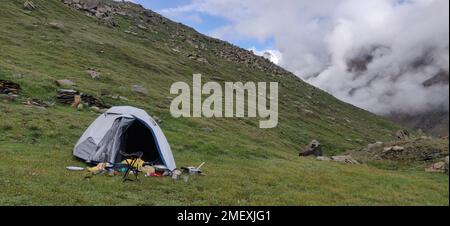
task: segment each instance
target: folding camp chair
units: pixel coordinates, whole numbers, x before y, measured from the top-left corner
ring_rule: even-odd
[[[128,181],[134,181],[128,178],[130,171],[132,171],[135,176],[135,180],[138,181],[139,181],[138,176],[139,170],[137,169],[139,168],[134,166],[137,161],[138,160],[142,158],[143,154],[143,152],[131,153],[131,154],[120,151],[120,154],[126,159],[128,159],[132,161],[130,162],[126,162],[128,163],[128,167],[123,177],[123,182]]]

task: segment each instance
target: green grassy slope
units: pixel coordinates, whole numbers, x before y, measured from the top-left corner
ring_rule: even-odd
[[[55,79],[69,79],[75,82],[78,90],[100,97],[112,105],[130,105],[142,108],[164,120],[162,127],[172,147],[178,166],[194,165],[206,160],[205,170],[208,176],[197,178],[191,177],[188,182],[165,179],[145,179],[142,184],[121,184],[119,178],[96,177],[86,181],[82,175],[65,171],[64,166],[81,164],[71,157],[71,149],[81,134],[98,115],[88,110],[79,111],[59,104],[51,108],[41,109],[25,106],[19,102],[0,102],[0,204],[100,204],[167,205],[196,204],[249,205],[268,204],[279,205],[350,204],[433,204],[448,205],[448,177],[415,171],[387,171],[364,166],[349,166],[297,158],[298,150],[314,138],[323,142],[325,154],[339,153],[378,140],[390,140],[398,126],[365,111],[339,101],[330,95],[310,86],[291,75],[277,76],[217,57],[209,50],[202,52],[210,64],[205,64],[188,59],[186,53],[194,50],[192,46],[177,39],[175,45],[183,49],[182,53],[173,52],[166,42],[180,25],[173,23],[150,25],[150,30],[139,30],[132,21],[123,17],[116,17],[121,27],[113,28],[101,25],[98,21],[57,1],[33,0],[40,8],[28,14],[22,8],[23,0],[2,1],[0,9],[0,79],[7,79],[18,83],[24,88],[20,96],[55,102],[56,88]],[[277,129],[263,130],[258,128],[257,119],[175,119],[170,116],[169,108],[170,100],[169,88],[174,81],[185,81],[190,83],[193,73],[202,73],[204,82],[219,77],[226,81],[278,81],[280,85],[280,119]],[[146,97],[131,92],[131,86],[136,84],[145,86],[150,93]],[[102,72],[102,79],[95,81],[85,72],[91,66]],[[111,94],[125,96],[130,101],[118,101],[105,96]],[[54,22],[62,23],[64,28],[54,28],[48,24]],[[216,48],[220,44],[207,43],[207,50]],[[130,29],[136,31],[138,36],[123,32]],[[196,35],[195,31],[186,28],[187,35]],[[16,74],[23,74],[24,78],[15,78]],[[204,131],[205,127],[212,128],[213,132]]]

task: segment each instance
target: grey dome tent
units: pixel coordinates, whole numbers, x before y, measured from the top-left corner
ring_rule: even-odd
[[[90,163],[96,163],[103,162],[116,163],[122,161],[121,151],[126,153],[143,152],[143,161],[156,162],[165,165],[171,172],[177,168],[168,142],[160,127],[145,111],[134,107],[122,106],[124,107],[113,107],[96,119],[85,132],[75,146],[73,151],[73,155]]]

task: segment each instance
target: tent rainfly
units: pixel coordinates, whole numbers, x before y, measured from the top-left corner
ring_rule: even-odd
[[[152,162],[162,164],[172,171],[176,169],[176,165],[168,142],[161,129],[155,121],[143,110],[132,107],[124,106],[122,107],[113,107],[96,119],[90,126],[82,136],[74,148],[73,155],[90,163],[96,163],[103,162],[116,163],[122,161],[121,151],[126,153],[143,152],[143,161]]]

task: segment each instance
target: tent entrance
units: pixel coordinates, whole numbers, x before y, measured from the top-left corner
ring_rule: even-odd
[[[150,129],[139,120],[133,120],[133,121],[126,130],[123,136],[122,145],[124,153],[130,153],[143,152],[143,156],[142,159],[147,162],[156,162],[161,163],[161,157],[159,153],[155,139]]]

